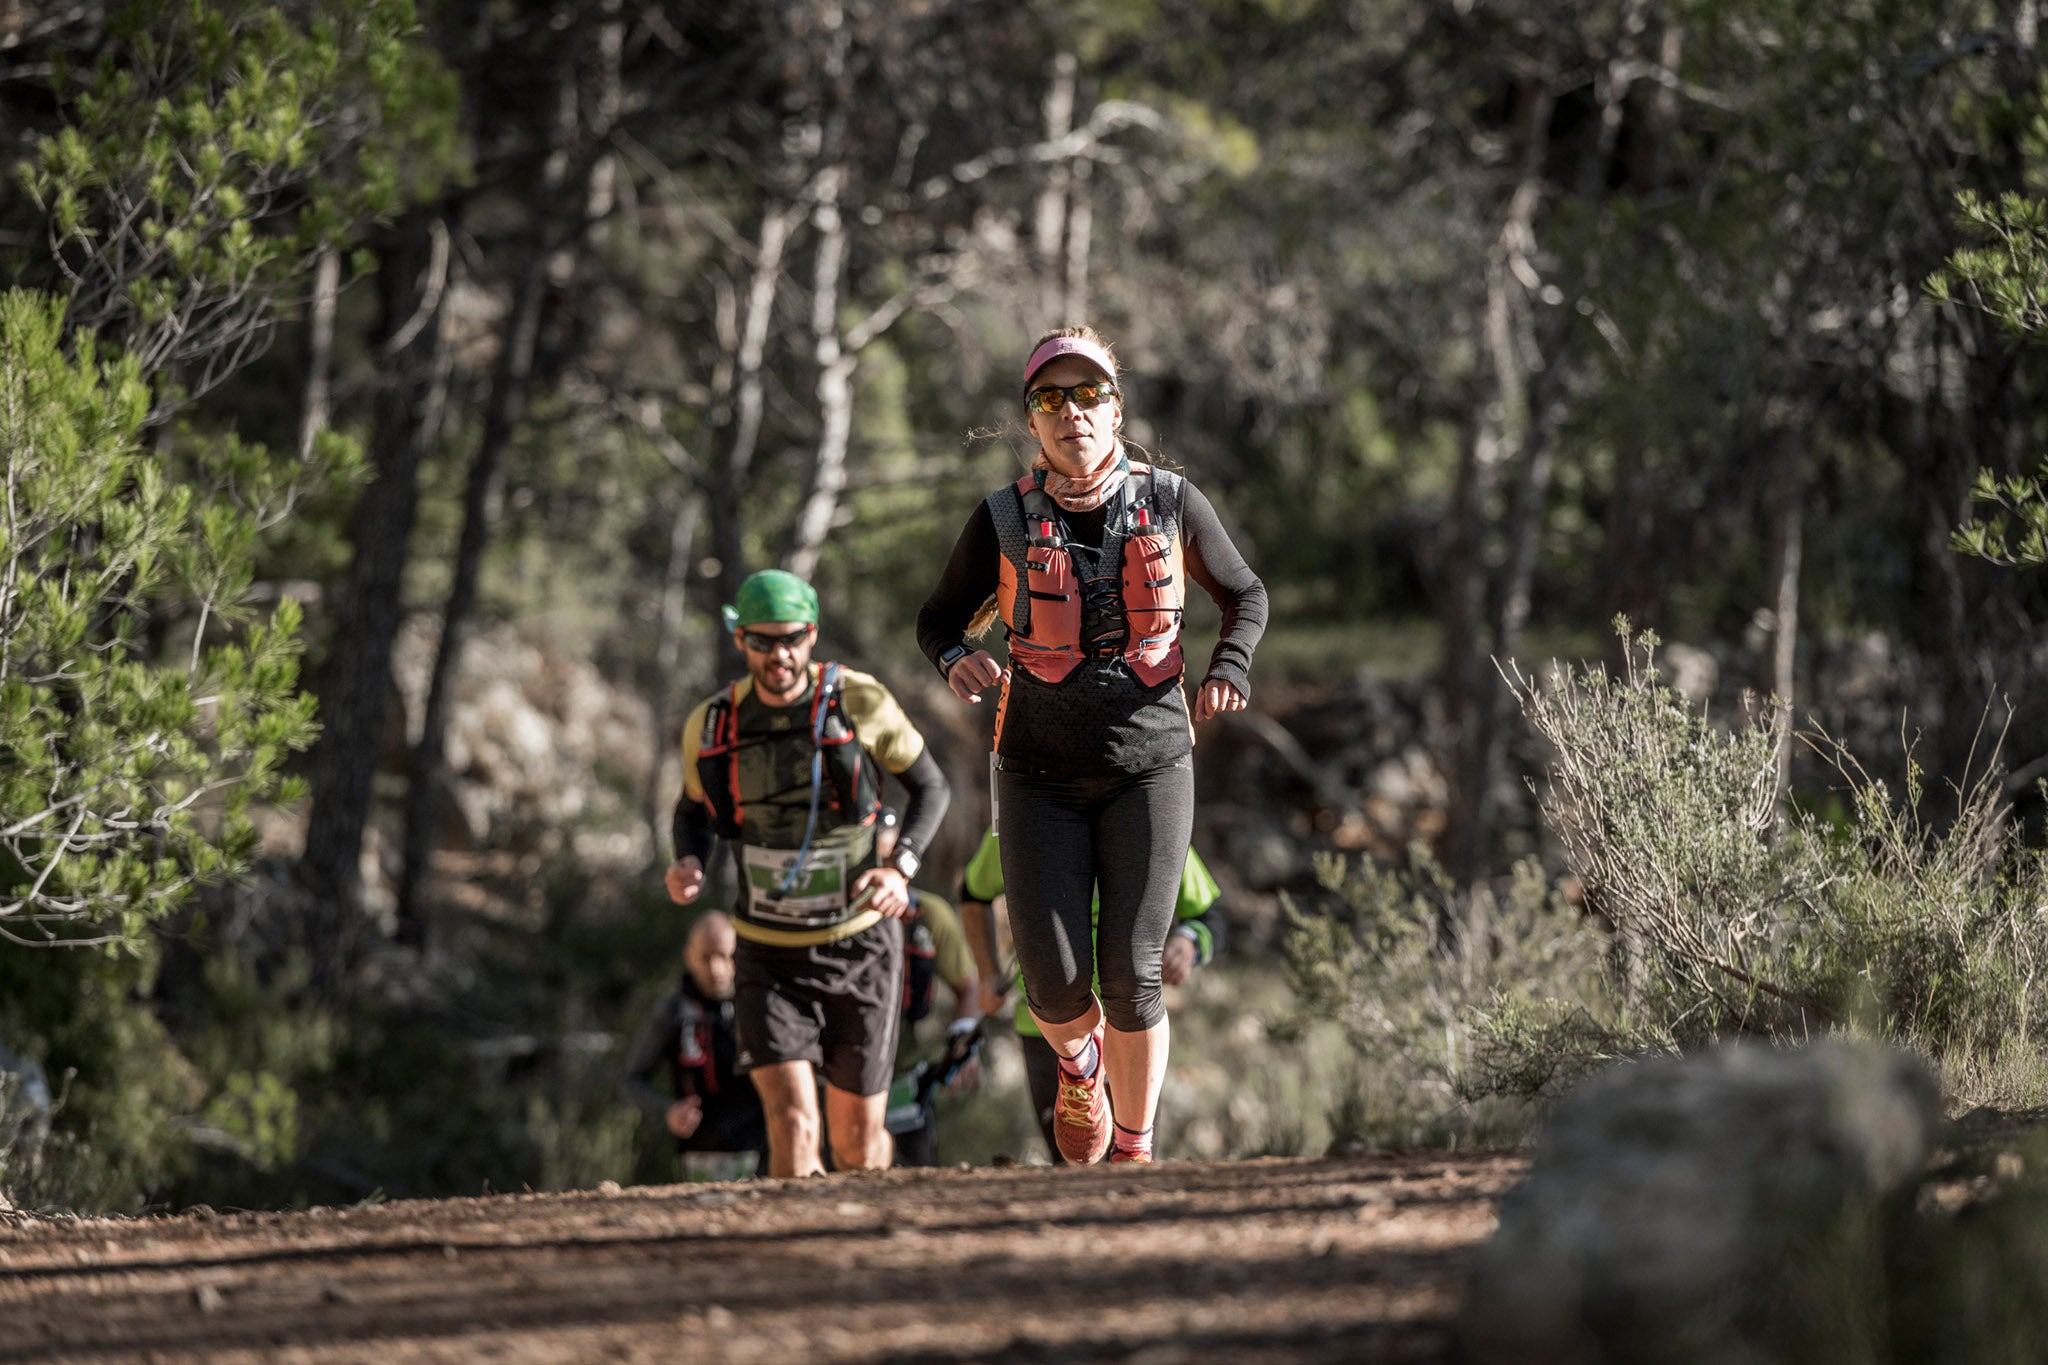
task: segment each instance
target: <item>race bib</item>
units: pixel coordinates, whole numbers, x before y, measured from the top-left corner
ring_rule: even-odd
[[[764,923],[800,927],[830,925],[846,918],[847,900],[846,860],[843,850],[813,847],[792,880],[790,873],[798,860],[796,852],[742,845],[742,860],[746,871],[749,917]]]

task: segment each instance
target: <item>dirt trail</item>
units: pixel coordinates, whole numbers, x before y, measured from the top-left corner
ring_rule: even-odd
[[[818,1180],[405,1202],[366,1208],[0,1226],[0,1362],[57,1360],[362,1361],[939,1361],[959,1359],[1282,1362],[1436,1360],[1470,1249],[1492,1229],[1498,1198],[1524,1169],[1517,1156],[1416,1154],[1339,1160],[1278,1160],[1133,1168],[902,1171]]]

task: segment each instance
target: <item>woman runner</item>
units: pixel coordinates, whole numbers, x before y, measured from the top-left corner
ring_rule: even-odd
[[[1199,490],[1177,474],[1130,460],[1120,435],[1124,414],[1113,353],[1093,328],[1069,327],[1050,332],[1033,347],[1022,375],[1028,427],[1039,447],[1027,476],[992,493],[972,514],[918,620],[919,643],[963,701],[1000,686],[994,749],[1002,869],[1029,1009],[1061,1061],[1054,1129],[1069,1162],[1152,1161],[1153,1120],[1169,1052],[1160,969],[1192,828],[1194,735],[1182,686],[1181,615],[1190,576],[1223,610],[1222,633],[1196,694],[1192,722],[1247,705],[1251,656],[1266,624],[1267,596]],[[999,616],[1006,627],[1011,668],[971,642]],[[1099,890],[1100,919],[1091,937],[1091,904]]]

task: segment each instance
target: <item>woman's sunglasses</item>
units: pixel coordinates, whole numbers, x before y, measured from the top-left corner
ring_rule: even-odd
[[[1090,409],[1118,394],[1117,386],[1111,381],[1089,381],[1066,387],[1047,385],[1033,389],[1026,394],[1025,401],[1027,408],[1036,413],[1049,415],[1059,412],[1069,400],[1079,409]]]
[[[783,634],[771,634],[744,629],[741,634],[743,644],[749,651],[766,654],[785,647],[793,650],[802,645],[810,633],[811,626]]]

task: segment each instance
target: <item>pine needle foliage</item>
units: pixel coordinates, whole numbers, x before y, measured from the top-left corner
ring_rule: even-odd
[[[313,699],[298,689],[300,609],[288,599],[236,637],[208,640],[208,621],[238,623],[262,504],[196,495],[194,485],[171,478],[141,438],[150,395],[133,357],[100,358],[89,335],[65,353],[60,300],[20,290],[0,294],[0,937],[17,944],[128,944],[182,903],[194,886],[245,867],[254,846],[252,802],[297,799],[281,765],[313,738]],[[155,659],[148,635],[152,611],[170,604],[198,612],[198,630],[183,657]]]
[[[1958,223],[1971,244],[1959,247],[1927,282],[1928,295],[1938,303],[1975,308],[1995,320],[2010,342],[2020,346],[2036,345],[2048,336],[2048,210],[2037,193],[2006,192],[1992,197],[1964,189],[1957,196]],[[2002,473],[1988,466],[1979,470],[1970,498],[1983,509],[1956,530],[1951,541],[1956,551],[2008,567],[2034,567],[2048,562],[2048,462],[2029,473]],[[2037,107],[2028,117],[2020,137],[2030,162],[2038,167],[2048,155],[2048,107]]]
[[[65,127],[42,141],[20,175],[44,215],[50,253],[64,282],[67,331],[89,331],[136,358],[162,412],[207,392],[264,351],[280,321],[303,301],[318,253],[349,247],[367,222],[386,220],[460,173],[454,77],[421,37],[412,0],[375,0],[282,7],[261,0],[132,0],[114,13],[102,55],[89,70],[59,72],[55,92],[64,105]]]

